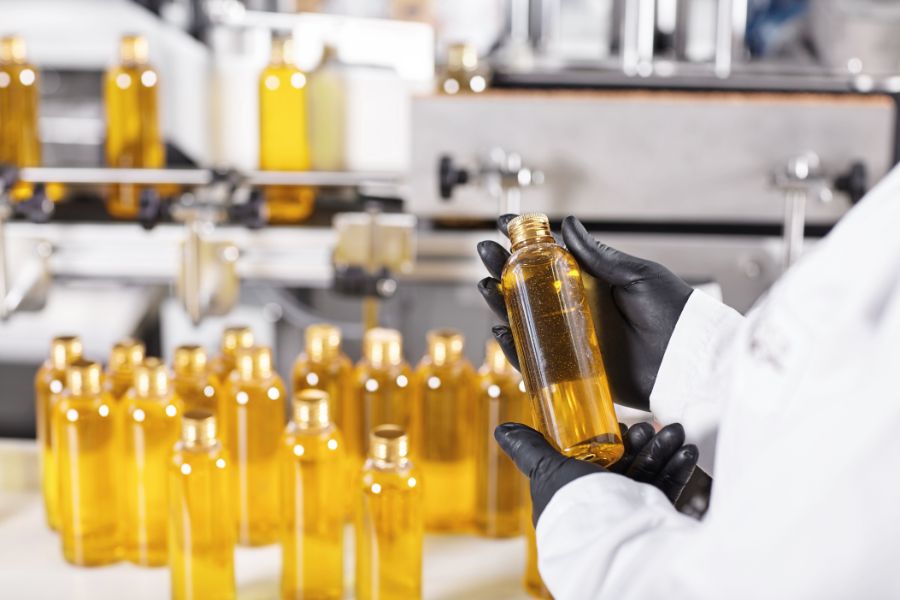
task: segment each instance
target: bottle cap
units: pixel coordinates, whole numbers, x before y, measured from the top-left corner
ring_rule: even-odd
[[[374,328],[365,332],[363,340],[363,355],[368,362],[374,366],[395,365],[402,363],[402,336],[398,330],[384,328]]]
[[[239,349],[252,347],[254,342],[252,330],[246,326],[233,326],[225,329],[222,340],[222,354],[228,356],[233,357]]]
[[[26,45],[24,39],[18,35],[9,35],[0,39],[0,61],[7,63],[24,63],[26,60]]]
[[[330,419],[329,410],[329,396],[327,392],[315,389],[307,389],[294,394],[293,400],[294,420],[300,425],[305,428],[315,428],[326,427],[329,423]]]
[[[270,60],[272,64],[293,64],[293,38],[291,32],[280,32],[273,35],[271,45],[271,56]]]
[[[145,64],[149,61],[149,46],[146,38],[141,35],[129,34],[122,37],[120,43],[120,60],[124,65]]]
[[[79,336],[57,336],[51,342],[50,359],[50,363],[53,368],[58,371],[64,371],[67,366],[73,361],[81,358],[83,353],[83,347]]]
[[[513,367],[508,361],[499,343],[495,339],[490,339],[486,344],[485,364],[489,370],[495,373],[506,373],[514,371]]]
[[[321,323],[323,324],[314,324],[307,327],[305,337],[305,348],[307,356],[313,361],[317,362],[332,358],[338,355],[340,351],[341,339],[341,334],[340,329],[333,325]]]
[[[141,342],[130,338],[117,342],[112,349],[109,360],[109,369],[113,372],[132,372],[134,368],[143,361],[145,354],[145,345]]]
[[[525,243],[535,241],[553,241],[548,218],[545,214],[539,213],[525,213],[509,222],[507,229],[513,251]]]
[[[101,364],[79,358],[70,363],[66,369],[66,387],[73,396],[82,396],[100,394],[102,387],[102,369]]]
[[[199,375],[206,373],[207,362],[207,358],[205,350],[202,346],[196,345],[183,345],[176,347],[174,352],[173,363],[173,369],[177,375]]]
[[[459,331],[451,329],[438,329],[427,332],[428,353],[434,364],[441,365],[459,360],[462,356],[464,341],[464,337]]]
[[[184,442],[189,445],[195,445],[206,446],[211,444],[215,441],[217,432],[217,426],[215,417],[210,411],[204,410],[190,410],[183,414],[181,437]]]
[[[398,462],[399,460],[408,456],[408,436],[402,428],[396,425],[381,425],[373,429],[370,435],[370,457],[377,460],[392,463]]]
[[[168,370],[163,362],[156,358],[147,358],[139,365],[135,367],[134,384],[134,389],[138,396],[143,397],[164,397],[169,393],[170,381]]]
[[[474,45],[467,43],[455,43],[448,46],[448,70],[455,71],[472,71],[478,68],[479,59],[477,51]]]
[[[268,347],[258,346],[249,347],[238,350],[236,362],[236,369],[240,378],[245,380],[258,379],[266,379],[272,376],[272,352]]]

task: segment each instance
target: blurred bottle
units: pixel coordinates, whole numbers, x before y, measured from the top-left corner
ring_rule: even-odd
[[[160,129],[158,105],[159,75],[149,63],[149,48],[146,38],[140,35],[124,35],[120,43],[120,62],[108,70],[105,77],[106,132],[106,161],[108,166],[124,168],[161,168],[165,166],[165,148]],[[133,219],[138,216],[140,200],[140,187],[133,185],[111,186],[107,202],[107,210],[113,218]],[[171,191],[162,187],[163,192]]]
[[[435,27],[436,23],[434,0],[391,0],[389,6],[389,15],[391,19],[407,21],[411,21],[427,23]]]
[[[508,362],[496,341],[491,340],[487,343],[485,363],[479,370],[479,385],[475,410],[476,450],[476,479],[475,525],[479,534],[490,537],[509,537],[523,535],[523,514],[527,513],[530,507],[528,481],[499,447],[494,438],[494,429],[504,422],[532,423],[531,407],[521,376]]]
[[[553,598],[543,581],[538,570],[538,564],[535,531],[531,521],[530,510],[528,510],[523,525],[526,529],[527,553],[524,583],[527,592],[533,597],[548,600],[553,600]]]
[[[359,427],[356,431],[357,441],[354,448],[358,449],[359,465],[368,453],[369,435],[374,427],[386,424],[396,424],[408,432],[412,423],[413,372],[402,356],[402,338],[399,330],[374,328],[366,331],[363,341],[363,357],[356,368],[354,380],[356,405],[354,411],[359,417]],[[349,431],[345,436],[350,437]]]
[[[116,343],[111,350],[106,377],[106,385],[109,392],[115,402],[119,402],[133,384],[135,368],[143,362],[145,355],[145,347],[143,343],[135,339],[127,338]]]
[[[487,70],[480,66],[477,50],[474,45],[470,44],[459,43],[450,45],[448,49],[448,56],[447,65],[440,77],[439,84],[439,89],[443,94],[452,95],[463,93],[480,93],[486,90],[488,82],[488,75]]]
[[[36,436],[39,450],[43,499],[48,526],[54,530],[58,530],[60,517],[59,510],[59,488],[56,458],[53,451],[52,426],[53,411],[65,386],[66,370],[71,363],[82,358],[82,343],[78,336],[60,336],[52,339],[49,359],[43,363],[37,372],[34,383],[35,391]]]
[[[357,512],[356,533],[357,566],[356,581],[356,600],[414,600],[422,597],[422,565],[424,518],[421,476],[408,457],[408,439],[403,429],[393,425],[384,425],[372,430],[369,454],[362,473],[361,505]]]
[[[174,352],[173,363],[175,393],[184,404],[184,410],[207,410],[216,415],[218,408],[218,383],[216,379],[207,368],[207,356],[203,347],[195,345],[183,345],[177,347]]]
[[[346,488],[346,457],[341,435],[330,419],[328,394],[320,390],[308,389],[294,394],[293,415],[284,432],[281,444],[281,472],[282,600],[301,600],[309,598],[341,600],[343,593],[343,548]]]
[[[261,73],[259,82],[260,130],[260,168],[264,170],[287,171],[305,171],[311,168],[307,123],[306,91],[307,77],[293,62],[293,44],[289,35],[273,36],[270,63]],[[305,220],[311,215],[314,207],[315,191],[311,186],[267,186],[265,194],[269,220],[275,223],[291,223]]]
[[[169,524],[168,537],[172,600],[233,600],[235,596],[234,551],[235,544],[230,492],[230,464],[218,439],[215,416],[205,411],[188,411],[182,420],[181,439],[175,444],[174,453],[169,461],[168,488]]]
[[[234,501],[238,530],[238,543],[246,545],[267,545],[278,541],[280,503],[278,457],[281,436],[285,425],[285,386],[273,368],[271,349],[264,347],[253,347],[238,351],[236,367],[229,379],[219,413],[222,424],[223,442],[233,467],[231,496]]]
[[[475,478],[473,404],[475,392],[475,375],[472,367],[463,355],[464,337],[456,330],[432,330],[427,334],[428,352],[417,369],[414,415],[416,435],[413,439],[413,453],[428,483],[424,492],[426,527],[429,531],[448,532],[464,531],[471,526],[474,503]]]
[[[223,391],[235,367],[238,350],[252,347],[254,343],[253,333],[248,326],[233,326],[225,329],[222,338],[221,354],[211,361],[209,369],[219,383],[219,392]]]
[[[116,422],[118,406],[103,387],[101,366],[97,363],[77,359],[67,367],[65,388],[54,410],[52,435],[56,455],[58,459],[60,500],[60,528],[64,558],[70,563],[82,566],[95,566],[117,562],[120,557],[119,493],[120,487],[117,454]]]
[[[336,49],[332,46],[326,44],[319,66],[309,76],[308,90],[309,98],[309,135],[312,158],[311,162],[314,169],[325,171],[341,171],[346,169],[345,156],[345,135],[347,92],[347,67],[339,61]]]

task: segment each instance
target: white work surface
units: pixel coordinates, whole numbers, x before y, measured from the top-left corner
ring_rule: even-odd
[[[46,527],[41,497],[37,489],[37,468],[35,443],[0,440],[0,597],[12,600],[160,600],[170,598],[168,569],[164,568],[142,568],[126,563],[96,568],[76,568],[63,561],[58,536]],[[425,600],[509,600],[529,598],[522,586],[525,555],[525,539],[488,540],[470,536],[426,536],[423,581]],[[237,600],[278,599],[279,593],[280,549],[276,546],[257,548],[238,548],[236,552]],[[353,556],[349,556],[345,568],[346,598],[352,598]],[[352,548],[352,532],[348,527],[348,548]]]

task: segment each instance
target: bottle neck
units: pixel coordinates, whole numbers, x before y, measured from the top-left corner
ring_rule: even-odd
[[[544,214],[530,213],[516,218],[509,223],[507,230],[511,243],[511,250],[514,252],[528,245],[547,243],[554,243],[555,241],[552,236],[548,219]]]
[[[457,362],[462,358],[463,346],[464,343],[462,335],[456,332],[436,332],[428,336],[428,355],[434,365],[440,366]]]

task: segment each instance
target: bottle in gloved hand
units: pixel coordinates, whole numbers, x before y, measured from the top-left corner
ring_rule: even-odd
[[[216,418],[208,411],[190,411],[185,413],[182,421],[181,438],[176,444],[169,465],[168,496],[169,518],[168,542],[172,600],[233,600],[235,596],[234,551],[234,521],[231,511],[229,471],[231,466],[221,445],[217,440]]]
[[[60,530],[64,557],[70,563],[81,566],[98,566],[118,561],[120,552],[119,496],[120,486],[117,453],[116,421],[119,408],[103,387],[101,366],[97,363],[77,359],[67,367],[65,389],[54,410],[52,438],[58,462],[60,501]]]
[[[57,461],[53,451],[53,444],[51,435],[53,411],[65,386],[66,368],[73,362],[82,357],[82,342],[77,336],[59,336],[52,339],[50,357],[39,369],[35,378],[35,395],[36,437],[39,448],[42,488],[46,518],[50,529],[59,530],[59,488],[57,472]]]
[[[235,503],[235,516],[237,520],[238,542],[244,545],[266,545],[278,542],[280,504],[278,456],[285,418],[285,386],[273,368],[271,349],[264,347],[253,347],[238,351],[235,371],[231,374],[220,410],[224,444],[233,468],[231,497]]]
[[[128,338],[116,343],[111,350],[106,377],[107,388],[114,401],[118,403],[133,384],[135,369],[143,362],[145,355],[145,347],[142,342]]]
[[[347,497],[345,451],[341,435],[330,419],[328,394],[320,390],[310,389],[295,393],[293,401],[293,416],[283,434],[280,460],[281,464],[282,574],[281,588],[283,600],[300,600],[311,598],[326,600],[341,600],[343,593],[343,547],[346,495]]]
[[[210,362],[209,371],[214,375],[219,384],[220,389],[224,389],[229,380],[231,373],[235,370],[237,352],[242,349],[251,348],[255,342],[252,331],[248,326],[233,326],[225,329],[222,336],[221,353]]]
[[[356,517],[356,551],[357,555],[356,600],[415,600],[421,597],[424,514],[422,503],[422,482],[418,471],[408,457],[408,439],[403,429],[393,425],[375,427],[371,434],[369,456],[364,466],[362,476],[361,504]]]
[[[167,367],[156,358],[147,358],[135,370],[134,386],[125,394],[121,409],[121,438],[123,521],[124,528],[123,539],[124,559],[141,566],[160,566],[167,564],[167,502],[168,464],[173,447],[179,436],[179,418],[182,413],[181,400],[175,396]]]
[[[174,376],[174,387],[175,393],[184,404],[184,410],[206,410],[215,415],[218,410],[218,383],[214,377],[207,368],[207,356],[203,347],[195,345],[183,345],[177,347],[174,352],[173,362]]]
[[[602,359],[578,264],[552,237],[547,217],[542,214],[525,214],[511,221],[508,226],[512,254],[504,267],[501,284],[520,365],[540,431],[564,455],[607,466],[620,459],[624,450]]]
[[[461,532],[471,526],[474,501],[475,467],[474,450],[473,403],[475,391],[474,371],[463,355],[464,338],[457,330],[432,330],[427,334],[428,352],[417,369],[414,414],[416,435],[413,439],[413,454],[428,483],[424,493],[426,530],[441,532]]]

